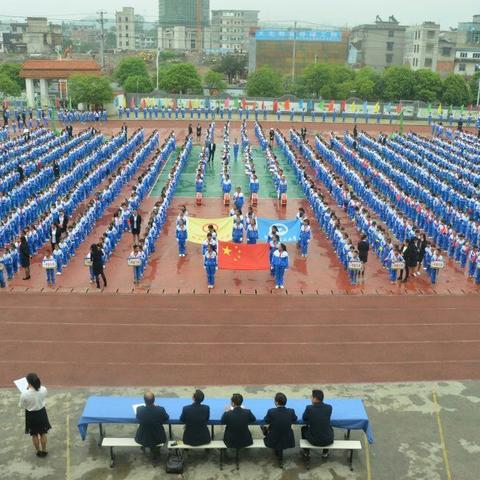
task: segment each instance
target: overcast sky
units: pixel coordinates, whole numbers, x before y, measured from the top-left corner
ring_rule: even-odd
[[[480,14],[480,0],[458,0],[454,1],[442,0],[287,0],[210,0],[211,9],[233,8],[240,9],[259,9],[261,21],[291,21],[296,20],[328,25],[352,26],[373,21],[378,13],[385,21],[392,14],[403,24],[412,24],[430,20],[440,23],[443,29],[456,26],[459,21],[471,21],[473,14]],[[148,20],[155,21],[158,13],[157,0],[83,0],[79,1],[41,0],[23,0],[19,2],[0,0],[1,6],[0,15],[30,16],[49,16],[57,18],[72,19],[94,14],[100,7],[111,14],[125,6],[132,6]]]

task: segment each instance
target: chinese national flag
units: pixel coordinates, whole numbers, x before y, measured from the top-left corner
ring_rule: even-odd
[[[219,241],[218,246],[218,265],[219,269],[228,270],[270,270],[269,259],[269,245],[266,243],[261,243],[253,245],[242,244],[238,244],[231,242],[225,242]]]

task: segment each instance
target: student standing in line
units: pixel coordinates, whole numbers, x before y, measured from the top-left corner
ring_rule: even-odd
[[[43,259],[42,265],[45,270],[46,274],[47,282],[48,286],[53,286],[55,285],[55,281],[56,263],[55,263],[55,267],[45,266],[51,262],[56,262],[50,250],[48,248],[45,255]]]
[[[185,257],[186,255],[187,230],[184,221],[180,221],[177,227],[176,232],[176,236],[178,244],[179,256],[180,257]]]
[[[308,251],[308,247],[311,239],[311,229],[309,220],[306,218],[304,218],[303,223],[300,230],[300,234],[299,243],[301,251],[301,255],[303,258],[307,258]]]
[[[234,159],[236,162],[238,159],[238,157],[240,146],[236,137],[233,145]]]
[[[141,260],[142,258],[142,253],[139,248],[139,247],[136,243],[133,247],[133,251],[130,254],[128,258]],[[136,284],[140,283],[141,271],[141,265],[137,266],[133,266],[134,279],[134,284]]]
[[[431,282],[434,286],[437,282],[440,268],[436,268],[430,267],[430,274]],[[442,255],[441,254],[441,250],[437,248],[432,256],[431,261],[432,262],[443,262],[444,260]]]
[[[274,268],[275,277],[276,289],[284,289],[284,272],[288,269],[289,265],[288,254],[285,244],[281,243],[278,248],[278,250],[274,252],[272,261]]]
[[[31,436],[33,445],[36,451],[37,457],[46,457],[48,453],[47,448],[47,435],[51,427],[45,406],[46,405],[47,389],[43,386],[37,374],[33,373],[29,373],[26,377],[28,384],[27,390],[21,393],[19,404],[21,408],[25,409],[25,433]]]
[[[247,228],[247,244],[253,245],[256,244],[259,236],[258,229],[256,223],[256,219],[252,218]]]
[[[210,289],[214,288],[215,284],[215,274],[218,268],[217,253],[213,245],[210,242],[207,247],[207,250],[204,256],[204,266],[207,276],[207,280],[209,290]]]

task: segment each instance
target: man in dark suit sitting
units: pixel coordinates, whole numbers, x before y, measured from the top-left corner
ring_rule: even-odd
[[[136,413],[136,417],[140,425],[139,426],[135,436],[135,441],[142,446],[150,449],[154,462],[158,459],[159,453],[158,445],[166,443],[166,436],[163,424],[168,421],[169,416],[163,407],[155,405],[155,396],[151,391],[147,391],[144,396],[145,406],[138,406]]]
[[[268,427],[262,427],[265,437],[264,442],[266,447],[273,449],[277,456],[281,457],[283,450],[295,447],[295,440],[292,428],[292,424],[296,422],[297,417],[293,409],[286,408],[287,398],[282,392],[275,395],[275,402],[276,408],[269,409],[264,419]]]
[[[229,448],[239,449],[244,448],[253,444],[251,433],[248,426],[257,420],[250,410],[242,408],[243,398],[242,394],[234,393],[231,398],[231,408],[222,415],[221,422],[222,424],[226,425],[224,436],[224,443]]]
[[[303,420],[306,425],[302,429],[302,438],[308,440],[313,446],[327,446],[332,444],[334,440],[334,433],[330,423],[332,411],[332,406],[327,404],[323,403],[324,395],[321,390],[312,390],[312,405],[306,407],[305,411],[303,414]],[[323,457],[328,458],[328,449],[323,449]]]
[[[191,405],[183,407],[182,413],[180,417],[180,421],[185,424],[185,428],[183,436],[183,442],[187,445],[198,446],[210,443],[211,439],[207,423],[208,424],[210,413],[210,408],[206,405],[202,405],[205,396],[201,390],[196,390],[193,396],[193,402]]]

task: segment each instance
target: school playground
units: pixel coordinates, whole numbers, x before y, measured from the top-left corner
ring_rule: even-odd
[[[227,216],[230,208],[223,205],[220,180],[223,123],[216,121],[217,148],[214,166],[207,166],[203,203],[196,206],[194,176],[200,147],[195,144],[171,204],[166,221],[140,285],[134,286],[132,272],[126,261],[132,246],[131,234],[125,233],[105,268],[109,287],[98,291],[90,282],[83,260],[91,244],[97,241],[135,182],[130,181],[95,226],[53,288],[48,288],[38,253],[32,261],[31,281],[23,281],[18,274],[0,294],[0,416],[6,441],[0,448],[1,479],[144,479],[165,478],[163,464],[155,470],[139,452],[119,450],[116,468],[109,469],[108,451],[97,446],[98,429],[91,427],[86,441],[82,441],[75,426],[89,395],[141,395],[145,387],[153,388],[161,405],[161,397],[189,397],[193,387],[205,389],[207,397],[226,397],[236,390],[248,397],[270,397],[282,390],[291,398],[307,398],[312,387],[321,386],[327,397],[355,397],[363,400],[376,438],[370,446],[362,433],[354,431],[351,438],[362,440],[363,450],[354,455],[354,472],[350,472],[344,452],[333,453],[327,463],[316,457],[307,472],[297,449],[286,453],[284,470],[280,470],[267,452],[245,452],[238,473],[231,461],[220,473],[216,454],[190,453],[182,479],[381,479],[473,480],[480,466],[477,422],[480,397],[480,290],[450,258],[433,287],[426,275],[411,277],[407,283],[391,285],[379,259],[371,252],[363,283],[352,286],[328,239],[313,220],[313,236],[307,260],[300,257],[293,244],[289,244],[290,266],[285,278],[286,290],[276,290],[269,272],[218,271],[215,289],[208,289],[199,245],[187,244],[187,257],[178,257],[174,223],[180,206],[185,204],[191,217],[212,218]],[[11,388],[12,380],[23,376],[27,371],[36,370],[50,391],[48,407],[52,425],[48,463],[31,455],[31,446],[22,432],[23,413],[17,407],[17,391]],[[300,206],[312,213],[292,169],[278,149],[274,149],[288,179],[288,201],[286,207],[280,205],[251,121],[247,127],[260,183],[257,216],[293,220]],[[144,125],[146,139],[155,127],[162,141],[173,128],[180,146],[187,133],[188,121],[129,121],[129,133]],[[175,155],[168,159],[148,197],[142,203],[139,210],[146,221],[159,195]],[[325,138],[331,130],[340,134],[353,125],[305,123],[311,143],[318,132]],[[352,221],[324,189],[325,198],[355,242],[360,237]],[[241,159],[232,164],[232,184],[248,192],[248,181]],[[398,126],[358,125],[372,135],[398,130]],[[112,426],[108,432],[117,436],[133,436],[136,426]],[[117,132],[122,122],[110,121],[101,128],[109,135]],[[429,137],[431,129],[424,126],[404,126]],[[230,140],[240,137],[239,122],[232,122]],[[282,132],[288,136],[289,123],[283,123]],[[279,124],[264,122],[264,131]]]

